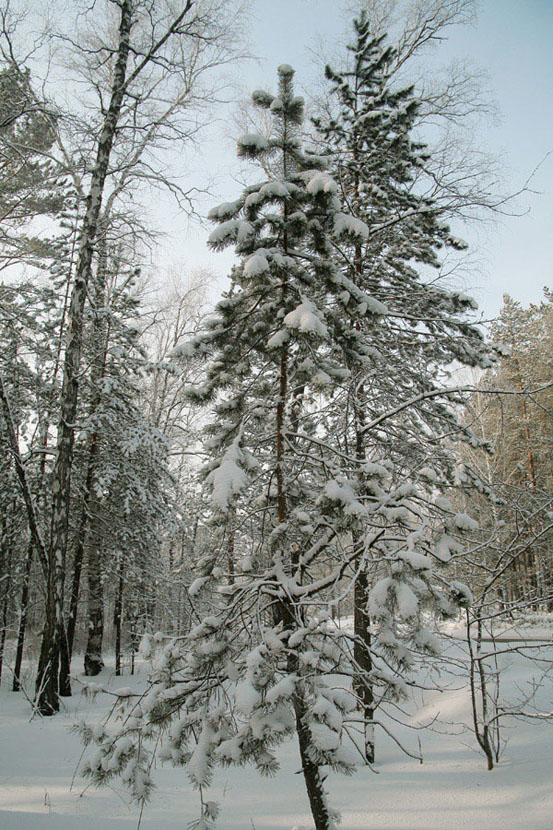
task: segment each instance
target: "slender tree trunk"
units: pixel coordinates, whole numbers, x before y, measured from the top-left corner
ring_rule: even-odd
[[[45,625],[41,647],[37,677],[37,688],[43,697],[38,710],[43,714],[52,714],[59,709],[58,690],[59,649],[52,650],[51,646],[58,632],[58,617],[61,623],[61,602],[57,602],[54,587],[57,583],[51,561],[41,536],[36,507],[27,478],[26,469],[21,456],[18,439],[3,379],[0,376],[0,396],[9,449],[12,455],[17,476],[24,501],[32,540],[37,550],[46,579],[47,586],[45,610]]]
[[[316,830],[333,830],[334,825],[328,808],[319,765],[313,762],[310,756],[310,750],[313,744],[306,717],[308,712],[306,702],[302,693],[298,688],[294,697],[294,706],[297,732],[304,779]],[[286,453],[285,428],[286,407],[289,402],[289,384],[288,347],[283,343],[280,353],[280,363],[278,385],[278,397],[276,409],[276,459],[275,474],[277,489],[277,524],[286,523],[288,507],[284,465]],[[292,630],[298,622],[297,616],[302,616],[302,610],[289,601],[284,600],[276,604],[274,609],[275,621]],[[290,570],[294,572],[298,569],[300,558],[300,550],[294,545],[288,552]],[[292,673],[298,671],[298,659],[296,654],[291,654],[288,661],[288,672]],[[281,292],[281,302],[284,307],[287,291],[287,281],[284,275]],[[283,176],[287,176],[287,155],[284,151],[283,164]],[[283,248],[286,253],[288,241],[285,231],[283,239]],[[292,419],[298,419],[298,412],[291,411]],[[288,140],[284,124],[284,143]],[[283,209],[285,220],[287,213],[286,203]]]
[[[196,517],[193,524],[191,540],[189,545],[187,545],[187,540],[183,531],[180,554],[178,601],[179,606],[178,615],[178,627],[177,632],[180,634],[190,631],[192,614],[190,600],[187,589],[183,587],[183,573],[187,563],[195,561],[195,554],[199,521]],[[188,556],[184,556],[187,552]]]
[[[99,501],[92,491],[91,506],[91,525],[86,546],[87,552],[88,569],[87,573],[88,583],[88,636],[84,659],[84,668],[86,676],[96,676],[104,666],[102,656],[103,624],[103,606],[104,602],[102,576],[102,541],[100,507]]]
[[[98,433],[94,432],[91,437],[89,445],[81,515],[74,558],[73,573],[67,629],[67,639],[69,655],[73,654],[74,637],[77,617],[83,559],[89,522],[91,494],[98,450]],[[98,384],[105,374],[105,368],[107,357],[107,338],[106,327],[101,314],[97,312],[94,323],[92,337],[94,352],[91,374],[91,385],[95,391],[93,410],[97,409],[101,401],[101,397]],[[97,276],[96,280],[95,303],[97,310],[103,307],[105,300],[105,285],[107,265],[107,256],[104,237],[101,241]]]
[[[3,524],[0,557],[0,574],[5,574],[5,578],[3,581],[3,587],[4,591],[2,608],[0,642],[0,685],[1,683],[6,640],[8,621],[8,612],[11,590],[11,575],[10,548],[7,542],[7,522],[4,517]]]
[[[67,628],[67,647],[70,660],[73,653],[75,631],[76,627],[82,570],[90,509],[90,499],[97,443],[97,436],[94,432],[91,441],[88,455],[87,470],[83,496],[83,501],[73,565],[73,572]]]
[[[20,690],[21,686],[21,671],[23,655],[29,602],[30,584],[34,547],[32,540],[29,543],[27,551],[21,596],[20,614],[17,641],[12,690],[16,692]]]
[[[320,772],[320,767],[311,760],[310,753],[312,741],[308,726],[306,724],[307,707],[301,692],[297,692],[294,701],[295,716],[303,775],[310,804],[315,830],[332,830],[335,826],[327,803],[323,777]]]
[[[135,664],[135,656],[139,644],[138,629],[138,609],[133,601],[133,609],[132,609],[129,621],[130,657],[130,674],[134,676]]]
[[[25,504],[31,537],[38,552],[41,565],[46,577],[48,566],[48,560],[46,551],[40,531],[36,507],[27,478],[26,469],[20,453],[19,444],[7,394],[2,377],[0,375],[0,402],[5,425],[8,448],[13,460],[14,465],[22,496]]]
[[[370,620],[368,613],[369,586],[368,582],[367,565],[364,561],[364,543],[360,534],[358,539],[354,533],[352,542],[357,553],[355,563],[358,573],[354,587],[354,658],[356,666],[356,672],[353,678],[353,688],[358,700],[358,705],[362,716],[366,762],[371,763],[375,762],[374,703],[374,695],[371,677],[372,663]],[[366,450],[364,432],[365,421],[364,386],[360,384],[354,390],[353,410],[355,422],[356,458],[360,465],[366,461]],[[356,260],[362,256],[359,251]]]
[[[521,409],[525,438],[528,463],[528,474],[532,495],[535,496],[537,484],[534,455],[532,447],[532,438],[530,430],[530,421],[526,401],[521,394]],[[525,578],[525,592],[528,597],[533,597],[535,600],[532,607],[537,610],[537,591],[539,580],[538,574],[539,568],[539,564],[536,555],[532,549],[528,549],[524,558]],[[522,378],[518,366],[518,361],[516,361],[518,374],[518,387],[520,392],[523,392]]]
[[[470,672],[469,676],[473,724],[474,733],[478,743],[486,756],[488,771],[492,770],[494,766],[494,760],[488,725],[488,695],[485,669],[482,663],[481,646],[482,626],[480,617],[482,608],[476,608],[476,614],[477,636],[476,641],[477,647],[475,656],[471,634],[471,623],[469,611],[466,611],[466,632],[470,663]],[[480,698],[481,708],[481,715],[479,715],[478,698]],[[477,682],[477,673],[481,682]]]
[[[68,646],[67,633],[65,626],[61,630],[60,651],[59,685],[59,696],[68,697],[72,694],[70,678],[71,657]]]
[[[370,625],[370,619],[367,612],[368,592],[368,579],[366,570],[363,566],[357,577],[354,587],[354,631],[355,635],[354,650],[354,658],[356,665],[356,673],[353,678],[353,689],[357,697],[363,720],[364,739],[366,760],[370,763],[374,763],[375,757],[374,712],[374,694],[370,675],[372,668]]]
[[[123,600],[124,584],[122,563],[120,560],[117,567],[117,590],[114,609],[115,645],[115,676],[121,676],[121,636],[122,620]]]
[[[81,517],[73,561],[73,571],[69,607],[69,611],[67,621],[67,648],[70,659],[73,654],[75,632],[78,612],[78,608],[84,551],[85,536],[87,531],[88,517],[88,501],[87,490],[85,490]]]
[[[229,584],[234,584],[236,576],[235,567],[235,526],[234,528],[236,512],[234,506],[231,509],[231,515],[227,524],[227,531],[228,535],[227,544],[227,571]]]
[[[306,723],[307,707],[301,692],[295,695],[294,706],[300,754],[304,779],[316,830],[332,830],[333,826],[327,803],[319,766],[310,759],[311,736]],[[288,360],[287,347],[283,346],[281,352],[279,390],[276,418],[277,433],[276,438],[276,451],[277,465],[276,469],[277,491],[277,520],[279,524],[285,522],[287,517],[287,504],[283,466],[285,451],[283,430],[288,390]],[[276,611],[282,621],[293,625],[295,620],[293,607],[284,607],[280,604]],[[295,550],[290,552],[290,561],[292,568],[296,568],[299,558],[299,552]],[[294,670],[295,666],[289,666],[289,670]]]
[[[77,412],[78,388],[85,303],[106,175],[124,94],[132,19],[132,0],[123,0],[120,4],[120,20],[117,58],[115,63],[110,102],[98,142],[97,153],[80,240],[79,252],[68,318],[63,380],[60,402],[61,415],[58,430],[57,450],[52,482],[52,510],[51,541],[48,559],[48,576],[46,609],[47,621],[43,636],[36,686],[38,710],[45,715],[53,714],[59,710],[58,692],[59,682],[58,674],[64,625],[63,616],[63,584],[67,545],[71,472],[73,456],[74,429]]]
[[[8,614],[8,604],[9,598],[7,594],[5,595],[3,604],[2,617],[2,628],[0,636],[0,685],[1,685],[3,666],[7,630]]]

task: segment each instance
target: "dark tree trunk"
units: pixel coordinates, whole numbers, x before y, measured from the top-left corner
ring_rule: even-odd
[[[0,584],[3,588],[3,600],[1,619],[2,630],[0,634],[0,685],[1,683],[7,622],[7,598],[9,591],[9,572],[7,558],[8,545],[7,540],[8,533],[7,528],[7,518],[4,514],[1,519],[0,542]]]
[[[374,721],[374,697],[371,678],[372,664],[370,630],[370,620],[366,610],[368,599],[368,581],[366,569],[362,568],[356,579],[354,589],[354,632],[355,636],[354,649],[354,658],[356,665],[356,673],[353,678],[353,689],[357,697],[359,707],[363,717],[364,740],[366,760],[371,764],[375,761]]]
[[[313,761],[310,752],[313,746],[313,742],[307,722],[308,709],[302,690],[297,686],[293,702],[302,769],[307,793],[316,830],[332,830],[335,826],[327,803],[324,785],[324,778],[321,774],[319,764]],[[276,624],[281,624],[284,629],[293,630],[302,616],[302,609],[289,600],[283,600],[275,604],[274,611]],[[299,663],[298,654],[293,651],[289,654],[287,662],[287,670],[289,674],[295,674],[299,669]]]
[[[84,534],[86,534],[86,528],[87,520],[84,513],[86,509],[83,505],[83,510],[79,527],[78,535],[73,562],[73,571],[69,607],[69,611],[67,619],[67,650],[70,660],[73,654],[75,632],[78,612],[78,608],[83,559],[84,555]]]
[[[69,652],[66,627],[64,627],[61,632],[60,649],[59,693],[59,695],[63,697],[69,697],[72,693],[70,679],[71,656]]]
[[[227,528],[228,537],[227,542],[227,565],[228,581],[230,585],[234,585],[236,576],[235,569],[235,531],[234,526],[236,511],[232,506],[231,508],[231,516],[228,521]]]
[[[91,525],[86,546],[88,566],[87,576],[88,580],[88,635],[86,649],[84,657],[84,668],[86,676],[96,676],[104,666],[102,656],[103,624],[103,606],[102,557],[102,541],[100,508],[99,501],[92,491],[91,502]]]
[[[312,744],[310,732],[305,722],[308,709],[300,692],[295,697],[294,704],[296,723],[303,774],[312,814],[316,830],[331,830],[334,826],[327,802],[324,787],[324,780],[320,772],[320,767],[310,759],[310,748]]]
[[[356,672],[353,677],[352,686],[358,700],[358,706],[362,716],[364,737],[365,756],[367,763],[375,763],[374,710],[374,695],[371,676],[372,662],[370,627],[370,619],[367,611],[369,591],[367,563],[363,562],[364,554],[363,538],[354,536],[352,540],[357,555],[355,560],[358,572],[354,587],[354,658],[356,665]],[[353,392],[353,407],[355,422],[355,451],[357,460],[361,464],[366,461],[366,452],[364,427],[366,422],[365,415],[365,393],[363,384],[359,383]]]
[[[135,608],[131,613],[129,621],[130,657],[130,674],[134,676],[135,666],[135,657],[139,642],[138,633],[138,615]]]
[[[36,683],[36,706],[41,715],[47,716],[55,714],[59,709],[59,674],[60,652],[62,618],[61,613],[61,597],[55,587],[54,573],[48,581],[45,609],[45,627],[43,631]]]
[[[8,595],[4,599],[2,614],[2,630],[0,636],[0,685],[1,685],[3,666],[7,628],[8,612]]]
[[[27,551],[21,596],[20,616],[19,621],[13,681],[12,690],[19,691],[21,687],[21,671],[24,647],[29,600],[30,586],[30,578],[32,567],[34,548],[33,542],[30,541]]]
[[[26,469],[20,454],[19,444],[15,426],[11,413],[10,405],[2,377],[0,375],[0,401],[6,432],[7,444],[12,457],[21,492],[25,505],[31,538],[37,550],[44,575],[47,576],[48,566],[48,558],[40,531],[36,508],[27,478]]]
[[[73,653],[75,631],[78,612],[82,566],[84,557],[85,543],[89,521],[90,507],[90,497],[93,480],[93,476],[97,451],[97,435],[95,432],[91,438],[89,447],[86,478],[84,488],[82,509],[74,557],[69,611],[67,625],[67,647],[70,660]]]
[[[115,676],[121,676],[121,636],[124,586],[123,571],[121,560],[117,568],[118,579],[117,586],[117,592],[115,601],[114,612],[115,642]]]
[[[0,573],[5,573],[6,577],[4,584],[4,591],[1,622],[2,629],[0,635],[0,685],[1,683],[6,639],[8,623],[8,613],[11,590],[10,565],[10,558],[7,547],[2,552],[0,566]],[[1,546],[4,547],[4,539]]]

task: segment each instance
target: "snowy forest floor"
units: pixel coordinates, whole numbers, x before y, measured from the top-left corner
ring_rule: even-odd
[[[342,830],[550,830],[553,826],[553,786],[551,775],[553,756],[553,721],[505,721],[503,729],[504,749],[498,766],[489,773],[470,729],[470,705],[466,682],[456,669],[455,675],[441,673],[442,691],[416,692],[408,708],[411,726],[425,725],[437,717],[431,728],[418,731],[388,721],[401,741],[416,753],[420,737],[425,763],[421,764],[407,756],[380,730],[377,736],[378,775],[363,767],[351,777],[331,775],[327,782],[331,805],[342,812]],[[52,719],[31,718],[30,706],[23,695],[11,693],[7,675],[0,693],[0,830],[131,830],[137,826],[138,812],[121,789],[94,790],[76,772],[82,750],[79,739],[68,730],[76,720],[96,721],[104,716],[114,699],[102,693],[93,701],[79,694],[79,682],[74,683],[74,696],[63,701],[63,713]],[[263,779],[250,768],[218,770],[207,797],[222,805],[217,830],[307,830],[312,827],[296,744],[291,740],[278,751],[282,769],[274,779]],[[155,773],[156,789],[142,819],[141,830],[185,830],[188,823],[199,816],[199,800],[182,769],[160,767]],[[501,670],[501,700],[511,702],[520,699],[531,676],[529,663],[515,653],[503,659]],[[147,666],[139,662],[137,675],[114,678],[110,660],[96,682],[112,689],[129,686],[137,691],[145,686]],[[553,710],[553,684],[550,676],[540,686],[535,705],[542,711]],[[446,654],[457,659],[464,655],[462,644],[453,639]],[[543,637],[551,641],[551,630],[527,629],[528,639]],[[74,676],[84,681],[81,658],[74,659]],[[553,645],[546,647],[548,657],[553,659]]]

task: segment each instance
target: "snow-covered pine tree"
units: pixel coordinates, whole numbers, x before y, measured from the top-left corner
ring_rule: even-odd
[[[421,610],[428,603],[448,614],[468,598],[463,586],[449,586],[432,568],[425,515],[413,485],[385,489],[390,470],[344,451],[327,424],[327,409],[333,398],[346,395],[352,371],[343,364],[344,339],[350,337],[352,360],[361,361],[373,346],[343,311],[345,291],[370,314],[382,308],[333,262],[337,240],[367,238],[367,225],[344,215],[337,195],[338,185],[301,146],[303,99],[294,96],[291,67],[279,67],[279,93],[254,92],[254,103],[272,113],[275,127],[272,136],[245,135],[238,142],[239,154],[258,161],[271,176],[247,188],[237,200],[217,207],[210,216],[220,224],[210,237],[214,249],[234,243],[241,262],[231,273],[232,284],[203,334],[179,350],[181,356],[202,354],[209,359],[205,382],[190,392],[198,401],[211,401],[215,415],[207,446],[213,458],[208,470],[216,528],[232,527],[235,555],[242,554],[239,576],[229,579],[223,569],[228,553],[228,535],[198,566],[199,575],[188,591],[204,611],[197,625],[184,638],[159,638],[151,686],[116,730],[82,728],[83,738],[97,744],[86,771],[97,784],[119,774],[137,798],[147,797],[151,784],[147,739],[161,740],[163,758],[185,767],[192,782],[201,789],[209,784],[213,765],[253,763],[262,773],[273,774],[279,765],[272,749],[296,731],[303,773],[316,830],[334,828],[335,815],[326,801],[324,766],[347,773],[366,757],[356,740],[359,723],[354,694],[347,689],[356,667],[352,637],[330,621],[332,607],[350,591],[368,556],[378,559],[386,573],[370,593],[371,615],[378,623],[379,663],[371,668],[370,680],[383,693],[404,693],[404,676],[417,650],[434,651],[435,642],[422,623]],[[146,637],[142,652],[150,657],[153,643]],[[360,533],[353,545],[352,527]]]
[[[448,429],[462,430],[460,435],[474,441],[474,435],[462,426],[438,393],[446,390],[452,364],[488,368],[494,359],[480,329],[469,320],[477,305],[471,297],[440,285],[440,249],[466,249],[466,243],[452,235],[445,206],[425,188],[425,166],[430,152],[427,146],[413,137],[419,106],[413,87],[395,89],[392,76],[395,52],[383,36],[373,38],[368,18],[364,12],[354,22],[356,41],[350,46],[351,68],[338,73],[327,67],[331,96],[337,104],[335,116],[315,118],[315,124],[328,155],[331,173],[340,186],[343,210],[351,222],[361,220],[369,231],[362,237],[339,244],[342,271],[381,304],[382,315],[364,314],[354,297],[343,297],[344,312],[357,317],[365,335],[371,333],[374,349],[367,362],[363,411],[368,422],[410,397],[427,396],[420,405],[413,404],[402,411],[403,427],[398,429],[397,420],[387,418],[386,451],[401,469],[406,459],[406,437],[413,459],[409,466],[428,462],[428,435],[433,443],[436,434]],[[452,457],[444,451],[447,465]]]
[[[346,364],[351,370],[347,405],[341,405],[342,427],[348,451],[354,451],[360,462],[385,458],[392,461],[396,482],[408,475],[428,490],[447,489],[455,482],[482,487],[470,470],[463,470],[457,480],[449,436],[478,444],[474,431],[459,421],[456,410],[462,398],[447,391],[453,365],[489,367],[493,359],[480,331],[470,320],[470,312],[477,307],[470,297],[439,285],[440,248],[464,249],[465,244],[451,234],[444,208],[447,203],[433,183],[430,189],[424,185],[430,150],[413,136],[420,107],[412,87],[396,88],[393,77],[397,53],[383,35],[373,36],[368,16],[364,11],[354,20],[355,40],[349,47],[349,68],[338,72],[327,66],[326,75],[330,83],[330,104],[327,113],[314,120],[320,140],[329,157],[331,173],[339,185],[345,213],[351,223],[361,220],[368,230],[363,237],[338,242],[342,273],[373,297],[373,308],[382,314],[367,313],[355,296],[344,293],[342,300],[344,316],[354,323],[355,336],[343,339]],[[361,569],[356,583],[355,622],[357,661],[367,674],[371,669],[371,647],[366,610],[370,579]],[[373,708],[372,689],[360,674],[355,683],[368,722]],[[359,338],[372,346],[361,363],[355,357]],[[367,754],[371,757],[370,738],[367,734]],[[396,415],[382,417],[398,407]],[[444,501],[446,521],[449,508]]]
[[[62,174],[61,166],[53,158],[51,152],[55,139],[56,114],[48,102],[38,99],[29,71],[16,68],[4,57],[0,65],[0,100],[2,111],[0,122],[0,163],[2,171],[0,186],[0,215],[2,219],[0,230],[0,262],[3,268],[16,263],[27,263],[43,268],[45,259],[55,253],[55,243],[35,235],[31,220],[41,216],[57,217],[67,202],[67,182]]]

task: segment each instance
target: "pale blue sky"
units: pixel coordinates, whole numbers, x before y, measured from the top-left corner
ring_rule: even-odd
[[[504,219],[499,226],[488,230],[487,239],[480,240],[485,247],[486,269],[479,298],[484,309],[493,313],[500,305],[504,290],[525,303],[539,300],[544,285],[553,286],[553,0],[483,0],[476,28],[460,27],[452,33],[447,49],[455,54],[470,56],[489,73],[489,82],[499,104],[500,123],[482,130],[482,144],[500,157],[511,172],[510,183],[512,190],[516,190],[542,161],[541,166],[529,185],[541,195],[521,197],[518,207],[530,211],[521,218]]]
[[[476,136],[479,144],[501,160],[507,172],[507,186],[510,191],[518,190],[538,165],[543,163],[530,184],[540,195],[526,194],[518,200],[517,211],[526,213],[521,217],[506,217],[495,223],[468,233],[461,231],[478,255],[481,264],[464,278],[486,316],[494,316],[501,305],[503,291],[525,303],[539,301],[543,286],[553,284],[553,0],[482,0],[476,25],[450,28],[448,42],[440,46],[435,60],[444,64],[455,58],[469,59],[488,73],[490,88],[499,108],[500,121],[482,126]],[[336,49],[348,20],[343,0],[254,0],[251,21],[251,48],[260,59],[241,68],[239,75],[244,92],[262,86],[274,86],[276,67],[285,62],[294,66],[298,83],[308,86],[317,73],[309,50],[322,40],[331,52]],[[221,278],[229,268],[231,253],[211,254],[203,249],[206,233],[195,229],[185,235],[180,227],[173,238],[172,256],[185,260],[192,267],[197,264],[210,265]],[[209,154],[209,167],[219,178],[214,199],[224,201],[235,197],[240,186],[231,178],[235,162],[233,145],[227,138],[214,144]]]

